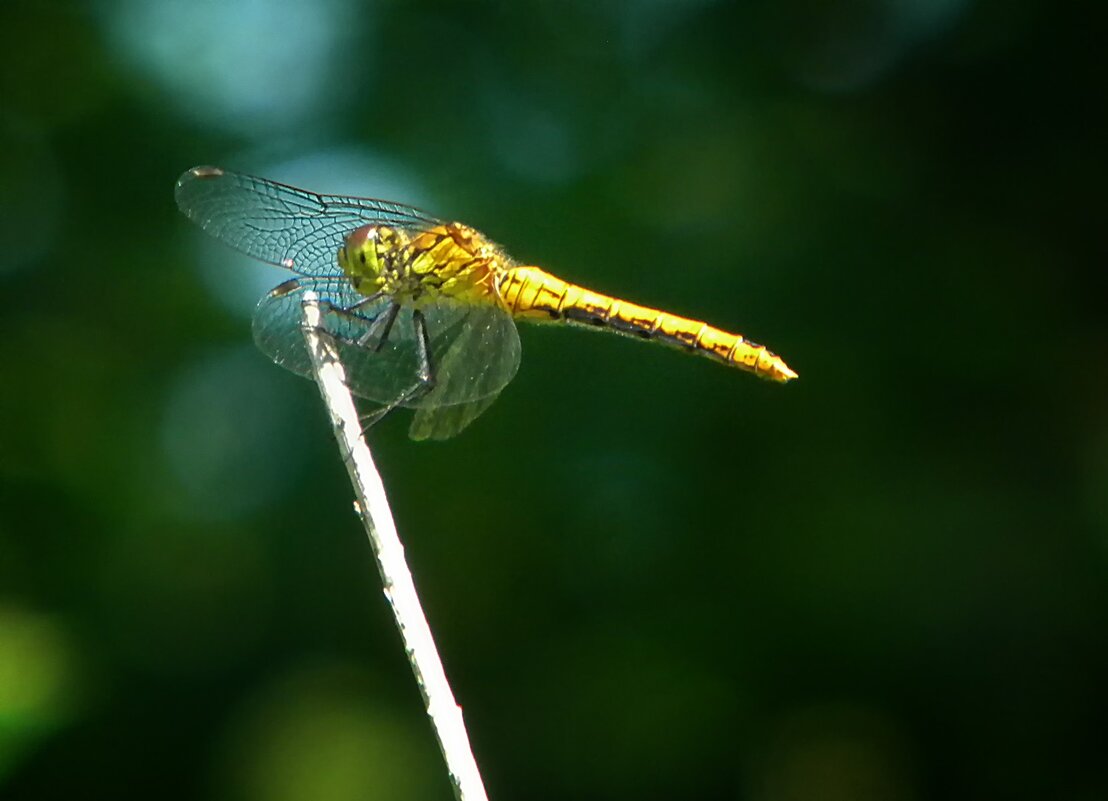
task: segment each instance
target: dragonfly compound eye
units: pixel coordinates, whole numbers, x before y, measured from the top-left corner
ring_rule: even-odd
[[[362,277],[374,278],[380,275],[382,267],[378,258],[379,234],[378,226],[366,225],[356,229],[347,236],[338,256],[340,263],[348,275]]]

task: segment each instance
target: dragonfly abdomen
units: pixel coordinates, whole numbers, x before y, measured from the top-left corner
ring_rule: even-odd
[[[506,270],[499,282],[500,295],[514,318],[540,322],[561,322],[604,329],[666,344],[700,354],[767,379],[784,382],[797,376],[783,360],[764,346],[705,323],[607,296],[567,282],[536,267],[527,266]]]

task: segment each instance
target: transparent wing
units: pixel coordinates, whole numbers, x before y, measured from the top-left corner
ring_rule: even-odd
[[[194,167],[183,174],[176,184],[175,197],[179,209],[208,233],[247,255],[306,276],[321,276],[339,274],[336,255],[346,235],[362,225],[374,223],[400,228],[422,229],[439,223],[436,219],[417,209],[402,204],[374,199],[317,194],[260,178],[212,167]]]
[[[345,278],[306,278],[287,281],[262,298],[252,319],[257,346],[278,364],[298,374],[311,378],[312,367],[301,329],[301,297],[304,290],[313,290],[321,297],[325,329],[335,338],[351,391],[380,405],[394,404],[419,383],[420,355],[412,307],[401,306],[380,349],[375,341],[362,342],[375,320],[388,313],[393,301],[387,297],[371,302],[355,291]],[[410,432],[414,439],[446,438],[459,432],[489,406],[519,368],[520,350],[518,334],[511,316],[498,307],[439,303],[423,307],[430,341],[430,360],[436,383],[432,390],[403,404],[420,410]]]
[[[451,336],[442,339],[440,347],[436,347],[435,331],[448,323],[446,317],[451,311],[449,307],[434,306],[425,310],[433,346],[433,363],[436,385],[433,391],[413,405],[418,408],[409,431],[411,439],[446,439],[459,433],[489,407],[518,370],[521,348],[514,321],[505,311],[493,306],[468,308],[462,326]]]
[[[498,397],[499,393],[468,403],[417,409],[409,430],[409,436],[414,440],[442,440],[455,436],[485,411]]]
[[[428,409],[477,401],[498,394],[510,381],[518,370],[521,348],[516,326],[509,314],[498,307],[490,305],[473,306],[437,303],[423,308],[431,341],[432,365],[436,383],[433,391],[409,405],[414,408]]]
[[[392,402],[414,383],[418,374],[415,350],[410,341],[391,336],[378,353],[370,345],[363,347],[356,344],[376,318],[387,311],[390,301],[383,299],[369,303],[348,313],[328,311],[328,304],[342,310],[368,300],[352,290],[347,279],[329,279],[297,279],[283,283],[261,299],[253,315],[253,334],[257,346],[277,364],[304,377],[313,378],[312,364],[302,333],[302,292],[308,288],[317,292],[322,302],[325,328],[335,337],[350,388],[355,394],[383,404]]]

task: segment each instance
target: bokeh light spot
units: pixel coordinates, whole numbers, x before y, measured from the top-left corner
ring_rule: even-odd
[[[64,722],[71,714],[75,699],[73,683],[76,671],[73,662],[73,650],[66,633],[54,618],[12,606],[0,607],[0,780],[12,768],[18,759],[40,738]]]
[[[170,0],[121,0],[110,5],[103,17],[112,45],[138,68],[178,98],[173,107],[200,123],[265,137],[302,127],[355,89],[365,72],[337,74],[346,34],[352,32],[349,3],[344,0],[322,0],[310,3],[271,3],[260,0],[177,2]],[[371,16],[359,13],[361,45],[367,52],[365,22]]]
[[[410,717],[400,715],[387,708],[375,683],[344,665],[326,664],[296,669],[281,677],[237,713],[225,740],[223,778],[232,797],[244,801],[359,801],[363,799],[414,800],[448,794],[448,779],[438,759],[430,733],[424,725],[413,693]]]
[[[278,369],[250,344],[245,344],[211,354],[182,372],[169,394],[161,434],[166,462],[179,487],[177,511],[182,517],[205,520],[228,520],[249,513],[294,486],[304,470],[304,450],[310,428],[299,419],[307,413],[288,391],[291,374]]]

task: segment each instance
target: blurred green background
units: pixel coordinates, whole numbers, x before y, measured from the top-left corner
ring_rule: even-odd
[[[524,326],[522,370],[497,403],[462,436],[443,444],[410,443],[401,413],[371,433],[407,551],[494,799],[1098,799],[1107,797],[1108,342],[1102,39],[1086,5],[1027,0],[427,2],[106,0],[90,4],[10,1],[0,11],[0,365],[0,797],[258,801],[450,798],[449,786],[389,614],[315,386],[272,365],[250,342],[252,303],[285,275],[221,248],[175,210],[173,182],[190,165],[214,163],[318,190],[394,198],[479,227],[522,260],[628,299],[700,317],[770,344],[801,376],[782,388],[663,348],[570,330]]]

